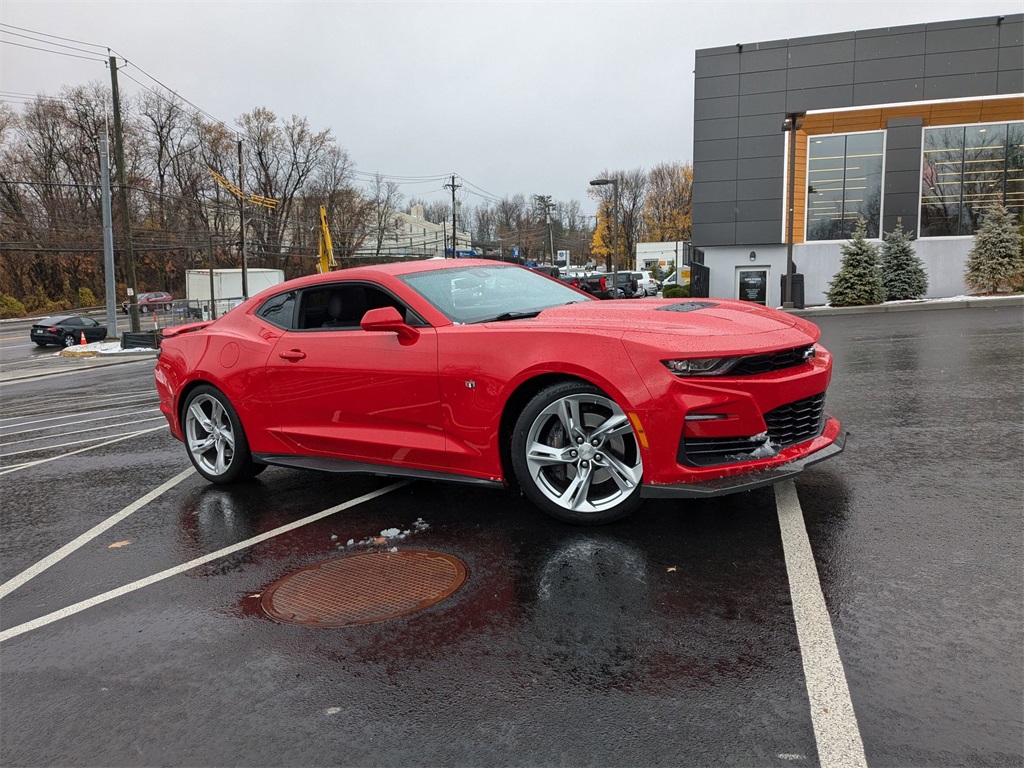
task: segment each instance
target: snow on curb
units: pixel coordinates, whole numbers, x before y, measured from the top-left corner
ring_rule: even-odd
[[[98,342],[64,348],[56,355],[63,357],[91,357],[106,356],[129,355],[142,353],[155,354],[157,350],[152,348],[135,348],[125,349],[120,346],[120,342]]]

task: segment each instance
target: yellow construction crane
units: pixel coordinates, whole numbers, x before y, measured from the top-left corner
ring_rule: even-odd
[[[258,195],[253,194],[245,195],[238,186],[233,183],[213,169],[209,168],[211,174],[216,182],[240,200],[244,200],[254,205],[266,208],[271,211],[274,211],[279,203],[279,200]]]
[[[318,269],[321,274],[337,268],[337,265],[334,258],[330,232],[327,220],[327,212],[325,206],[320,206],[319,250],[319,258]]]

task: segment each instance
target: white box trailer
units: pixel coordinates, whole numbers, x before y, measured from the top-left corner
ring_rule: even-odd
[[[244,297],[242,286],[242,271],[240,268],[214,269],[212,279],[210,269],[186,270],[186,297],[190,307],[199,309],[208,320],[211,316],[211,300],[218,316],[242,302]],[[248,296],[252,296],[271,286],[284,282],[285,278],[283,269],[249,268],[246,271],[248,287]]]

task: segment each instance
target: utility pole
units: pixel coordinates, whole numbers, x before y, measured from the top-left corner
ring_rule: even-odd
[[[138,333],[140,329],[137,295],[137,283],[134,256],[132,244],[126,181],[122,125],[117,74],[116,56],[109,56],[109,63],[111,75],[113,108],[113,122],[117,179],[119,187],[119,207],[123,231],[124,249],[126,260],[129,296],[130,331]]]
[[[245,217],[244,176],[243,162],[242,139],[237,140],[238,172],[240,227],[241,270],[243,299],[247,300],[249,297],[247,277],[247,259]]]
[[[105,131],[100,133],[98,138],[101,175],[101,208],[103,235],[106,305],[106,318],[108,330],[111,335],[117,336],[117,319],[115,305],[116,295],[112,226],[110,176],[109,167],[108,137]]]
[[[214,265],[214,244],[212,235],[208,235],[208,257],[210,292],[210,313],[208,319],[213,320],[217,319],[216,306],[215,286]]]
[[[462,185],[456,185],[455,176],[453,173],[450,184],[445,184],[443,188],[450,188],[452,193],[452,258],[457,258],[456,216],[456,190]]]
[[[555,264],[555,255],[553,241],[553,232],[551,216],[551,211],[554,203],[548,202],[545,206],[546,221],[548,229],[551,261],[553,267]]]

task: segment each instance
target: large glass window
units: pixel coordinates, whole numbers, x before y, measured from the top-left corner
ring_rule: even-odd
[[[855,223],[860,217],[866,221],[868,237],[878,238],[881,212],[882,170],[884,135],[881,131],[846,135],[809,136],[807,181],[808,185],[806,240],[837,240],[851,237]]]
[[[998,202],[1019,215],[1024,209],[1024,122],[925,129],[922,170],[921,215],[921,237],[973,235],[987,209]]]

